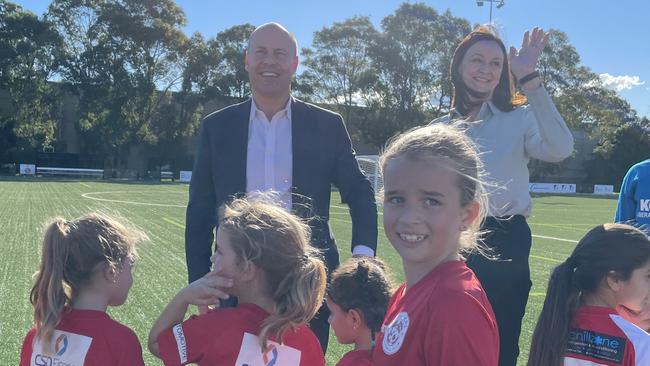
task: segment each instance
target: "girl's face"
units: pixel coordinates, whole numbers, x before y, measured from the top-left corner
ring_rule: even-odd
[[[241,263],[233,249],[231,236],[227,229],[219,227],[217,231],[217,248],[216,250],[210,259],[212,263],[212,270],[223,277],[230,278],[234,280],[238,278]]]
[[[353,316],[349,312],[345,311],[328,297],[326,297],[326,304],[330,312],[328,321],[335,333],[337,340],[340,344],[350,344],[356,341]]]
[[[650,260],[646,264],[639,268],[635,269],[629,279],[621,283],[620,288],[617,294],[617,300],[618,304],[634,312],[640,313],[641,312],[648,307],[650,300]]]
[[[477,42],[470,47],[465,54],[459,66],[458,71],[466,87],[475,91],[482,93],[486,93],[489,95],[488,99],[491,99],[492,93],[498,84],[500,79],[504,64],[504,53],[495,41],[486,40]]]
[[[133,265],[133,259],[128,258],[122,261],[121,268],[115,269],[117,270],[113,274],[113,280],[110,287],[109,301],[108,306],[118,306],[124,304],[126,300],[131,287],[133,283],[132,269]]]
[[[477,204],[472,202],[464,207],[461,204],[461,193],[458,183],[458,175],[434,159],[415,159],[399,156],[386,163],[384,175],[384,229],[387,237],[402,259],[405,267],[413,266],[434,268],[440,263],[458,258],[459,240],[462,228],[468,226],[476,217],[478,210],[473,210]]]

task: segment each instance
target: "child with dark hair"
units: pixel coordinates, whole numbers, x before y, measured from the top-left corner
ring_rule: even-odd
[[[546,299],[533,335],[528,366],[569,366],[612,365],[633,366],[650,365],[650,335],[629,320],[647,309],[650,299],[650,241],[644,233],[632,226],[620,224],[604,224],[596,227],[587,233],[567,260],[555,268],[549,281]]]
[[[391,294],[391,286],[384,263],[377,259],[366,257],[359,258],[352,258],[341,265],[332,275],[326,299],[326,303],[331,313],[329,321],[340,344],[354,344],[354,350],[346,353],[336,366],[371,366],[371,354],[376,332],[380,331]]]

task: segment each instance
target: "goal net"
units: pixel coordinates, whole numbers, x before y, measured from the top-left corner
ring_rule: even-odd
[[[356,158],[361,169],[370,181],[376,196],[380,191],[383,186],[383,182],[380,171],[379,162],[379,155],[357,155]]]

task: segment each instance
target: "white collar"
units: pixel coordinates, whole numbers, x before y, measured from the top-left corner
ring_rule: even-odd
[[[289,121],[291,121],[291,106],[293,97],[291,96],[290,96],[286,105],[283,109],[277,112],[276,115],[282,112],[286,113],[286,116]],[[257,113],[257,112],[264,113],[264,112],[259,109],[258,108],[253,98],[251,96],[251,109],[249,119],[249,121],[251,121],[256,117]]]

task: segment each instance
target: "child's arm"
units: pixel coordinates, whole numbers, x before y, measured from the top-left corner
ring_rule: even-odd
[[[149,334],[148,341],[148,347],[151,353],[158,357],[160,356],[159,348],[157,338],[163,331],[175,325],[183,322],[188,306],[191,304],[199,306],[204,305],[211,305],[217,303],[219,299],[226,299],[230,296],[223,289],[227,288],[232,286],[232,280],[219,276],[214,272],[210,272],[203,277],[187,286],[179,292],[165,308],[153,326]]]

